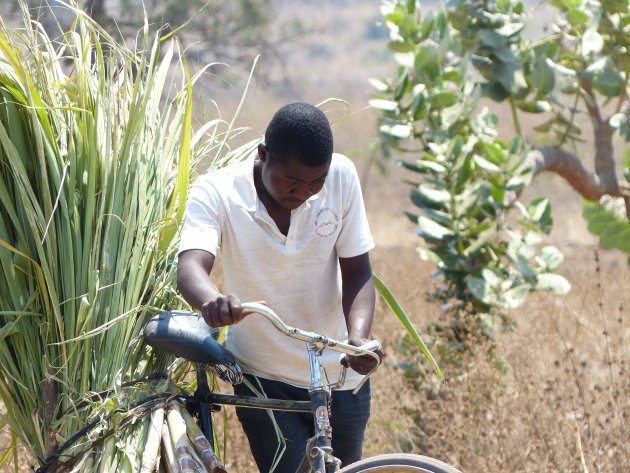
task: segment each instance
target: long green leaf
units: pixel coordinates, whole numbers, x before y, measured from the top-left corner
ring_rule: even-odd
[[[383,283],[379,277],[374,274],[372,274],[375,287],[399,321],[414,342],[429,362],[433,364],[437,375],[439,378],[443,379],[443,374],[437,363],[411,321],[387,286]]]

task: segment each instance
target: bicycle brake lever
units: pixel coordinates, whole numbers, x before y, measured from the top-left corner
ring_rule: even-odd
[[[373,373],[377,370],[380,365],[380,362],[378,365],[365,375],[363,377],[359,383],[352,392],[354,396],[358,393],[358,392]]]
[[[377,365],[365,375],[363,377],[359,383],[353,391],[353,395],[356,395],[357,393],[369,378],[380,366],[382,360],[379,358]],[[377,340],[373,340],[361,346],[360,348],[366,349],[371,351],[379,349],[381,345]],[[343,355],[340,360],[341,365],[346,369],[349,368],[349,364],[346,355]]]

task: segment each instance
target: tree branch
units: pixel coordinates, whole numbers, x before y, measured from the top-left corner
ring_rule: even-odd
[[[618,181],[616,173],[616,163],[614,157],[613,136],[615,131],[602,115],[594,95],[590,81],[583,79],[581,83],[583,98],[592,121],[593,127],[595,151],[594,160],[594,173],[586,168],[578,157],[562,149],[554,147],[546,147],[534,150],[529,153],[523,166],[525,168],[532,168],[534,176],[543,171],[552,171],[563,177],[579,194],[588,199],[597,202],[604,195],[624,198],[627,218],[630,222],[630,188]]]
[[[534,176],[544,171],[551,171],[563,177],[579,194],[588,199],[596,202],[604,195],[626,198],[630,197],[630,190],[621,186],[617,181],[611,182],[609,173],[604,174],[605,178],[588,170],[577,156],[559,148],[549,147],[531,150],[524,163],[522,168],[532,168]]]
[[[616,174],[613,143],[614,130],[609,124],[607,119],[603,118],[593,92],[591,82],[586,79],[582,79],[581,85],[584,92],[583,96],[588,112],[592,119],[593,127],[595,150],[594,162],[595,172],[605,188],[609,190],[608,194],[613,195],[611,192],[619,192],[619,185]]]

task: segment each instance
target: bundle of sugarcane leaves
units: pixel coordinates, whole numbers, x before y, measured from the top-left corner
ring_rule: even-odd
[[[0,23],[0,394],[2,403],[0,428],[9,428],[15,441],[0,454],[0,464],[13,457],[19,443],[35,458],[40,471],[140,471],[148,439],[153,438],[150,415],[155,411],[161,439],[172,439],[165,453],[177,450],[184,410],[169,407],[168,401],[183,388],[187,364],[153,352],[141,341],[142,326],[161,309],[176,309],[183,304],[172,288],[177,230],[181,222],[189,183],[199,161],[216,167],[246,154],[253,144],[228,152],[228,139],[239,132],[232,124],[217,119],[203,124],[193,133],[192,105],[194,85],[204,70],[192,76],[174,40],[144,28],[139,37],[144,46],[131,49],[119,44],[86,15],[69,4],[65,7],[76,16],[72,29],[52,40],[22,5],[24,21],[18,29]],[[158,413],[166,408],[169,429],[162,431]]]

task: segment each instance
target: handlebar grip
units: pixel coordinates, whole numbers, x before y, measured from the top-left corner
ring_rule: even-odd
[[[366,350],[373,351],[380,349],[381,346],[378,340],[371,340],[371,341],[365,344],[360,346],[359,348]]]
[[[371,341],[358,347],[356,347],[364,350],[368,350],[372,352],[376,351],[376,350],[380,349],[381,345],[379,341],[377,340],[371,340]],[[347,368],[349,365],[347,359],[347,355],[344,354],[341,358],[340,361],[341,365]]]

